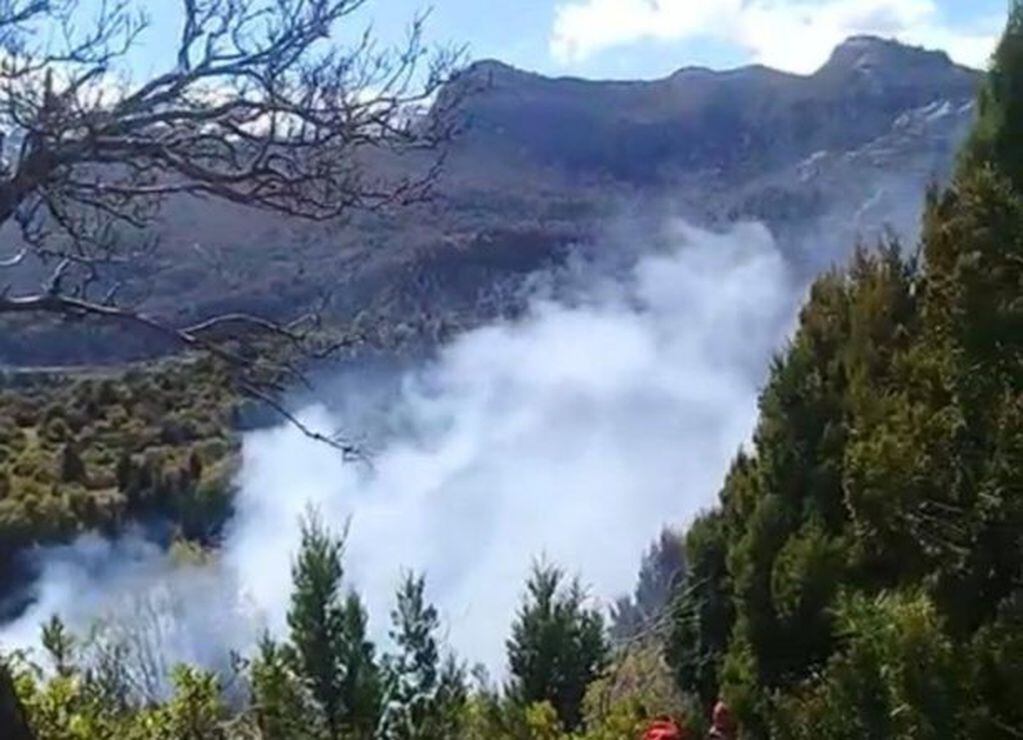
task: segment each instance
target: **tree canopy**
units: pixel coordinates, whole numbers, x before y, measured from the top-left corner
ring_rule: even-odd
[[[847,267],[829,271],[814,282],[793,336],[771,364],[751,445],[736,456],[715,506],[695,519],[683,538],[665,534],[645,562],[625,639],[612,646],[600,611],[588,605],[585,590],[555,565],[536,565],[507,642],[508,683],[498,689],[479,670],[473,687],[456,660],[443,661],[438,611],[427,602],[425,580],[409,576],[399,586],[392,618],[392,652],[377,652],[362,601],[344,582],[343,541],[313,515],[305,521],[302,546],[294,561],[290,633],[279,642],[266,638],[242,669],[250,699],[234,707],[224,699],[222,677],[183,665],[174,670],[171,697],[141,701],[117,661],[96,661],[88,645],[53,619],[44,629],[49,669],[15,655],[0,673],[0,718],[12,718],[20,732],[26,720],[39,738],[294,738],[437,737],[604,740],[637,735],[654,714],[689,715],[689,727],[703,726],[722,697],[748,738],[1011,738],[1023,736],[1023,164],[1019,158],[1017,117],[1021,101],[1023,12],[1017,2],[982,94],[974,135],[950,184],[927,193],[920,249],[909,254],[896,242],[858,249]],[[36,432],[53,444],[52,472],[73,483],[93,468],[66,440],[68,421],[44,412]],[[6,479],[3,490],[18,486],[25,468]],[[201,477],[204,466],[185,458],[183,467]]]
[[[760,401],[760,417],[751,450],[738,456],[720,494],[720,505],[693,524],[687,540],[692,576],[678,591],[668,655],[683,689],[711,702],[720,693],[729,699],[752,737],[1013,737],[1023,729],[1020,639],[1023,620],[1023,489],[1019,475],[1023,435],[1023,179],[1020,107],[1023,96],[1023,12],[1016,2],[981,95],[976,127],[951,185],[928,195],[919,255],[907,257],[896,243],[858,251],[850,266],[817,279],[791,342],[776,359]]]

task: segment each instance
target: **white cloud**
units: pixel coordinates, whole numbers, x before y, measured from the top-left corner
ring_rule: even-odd
[[[924,46],[946,49],[957,62],[983,67],[1000,29],[1001,18],[987,17],[967,26],[946,24],[934,0],[721,0],[714,2],[691,0],[568,0],[557,7],[549,48],[555,59],[566,64],[577,63],[607,49],[644,40],[679,41],[695,38],[710,38],[738,45],[749,53],[751,60],[793,72],[810,73],[826,60],[834,46],[853,34],[874,34]]]
[[[706,33],[715,34],[724,30],[729,19],[737,16],[742,10],[742,0],[724,0],[716,4],[676,0],[578,0],[557,6],[551,44],[552,54],[561,61],[579,61],[607,48],[643,39],[670,40]]]

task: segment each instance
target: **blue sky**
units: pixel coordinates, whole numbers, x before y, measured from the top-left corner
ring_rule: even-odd
[[[431,0],[371,0],[350,22],[361,27],[370,23],[383,39],[396,39],[415,13],[432,7],[428,29],[433,40],[467,44],[472,58],[496,58],[527,69],[553,74],[619,78],[648,78],[662,76],[688,64],[722,68],[756,61],[795,72],[812,72],[842,38],[855,33],[873,33],[947,51],[959,62],[982,66],[1004,21],[1008,0]],[[146,37],[146,47],[131,60],[136,67],[152,66],[167,57],[177,33],[179,0],[138,0],[151,14],[154,28]]]

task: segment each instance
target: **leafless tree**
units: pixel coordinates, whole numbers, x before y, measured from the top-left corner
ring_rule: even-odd
[[[293,370],[280,362],[281,352],[262,352],[269,342],[322,354],[332,346],[308,347],[310,320],[284,325],[243,314],[215,316],[185,328],[148,315],[118,299],[118,284],[102,276],[112,266],[138,260],[146,231],[168,197],[183,196],[217,199],[317,222],[331,222],[359,210],[388,208],[422,199],[438,172],[443,143],[451,136],[457,95],[437,95],[456,74],[460,54],[451,50],[429,50],[422,40],[422,16],[412,20],[406,42],[398,49],[381,49],[368,32],[354,35],[348,27],[368,0],[181,0],[182,22],[176,55],[165,72],[137,82],[123,60],[147,32],[148,18],[129,0],[100,0],[98,10],[74,0],[0,0],[0,226],[16,224],[20,237],[0,252],[0,269],[10,270],[29,257],[48,266],[46,281],[36,290],[24,291],[0,284],[0,314],[49,314],[69,319],[94,318],[148,327],[187,347],[215,354],[234,370],[240,390],[272,404]],[[436,151],[426,167],[366,167],[368,162],[425,149]],[[260,339],[239,349],[240,336]],[[355,40],[345,45],[335,41],[342,33]]]

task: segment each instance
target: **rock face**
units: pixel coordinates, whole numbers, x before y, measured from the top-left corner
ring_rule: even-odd
[[[461,79],[474,90],[462,107],[467,128],[451,149],[435,202],[384,216],[359,217],[343,227],[314,228],[270,215],[206,201],[178,201],[164,209],[161,250],[144,270],[145,306],[150,312],[192,321],[218,311],[243,310],[274,317],[293,317],[324,303],[343,321],[363,315],[379,323],[437,327],[435,323],[471,324],[503,309],[502,291],[528,272],[560,260],[574,243],[609,249],[624,212],[652,220],[670,213],[707,227],[749,218],[767,223],[792,261],[810,271],[840,260],[857,239],[871,240],[888,225],[910,242],[915,238],[924,187],[947,176],[970,122],[979,73],[953,64],[946,55],[871,37],[855,37],[840,45],[816,73],[800,77],[755,65],[725,72],[689,67],[656,81],[600,81],[543,77],[493,61],[476,62]],[[83,331],[82,326],[34,326],[31,331],[0,331],[0,363],[56,364],[120,359],[161,350],[154,337]],[[631,239],[643,238],[642,226],[632,225]]]

